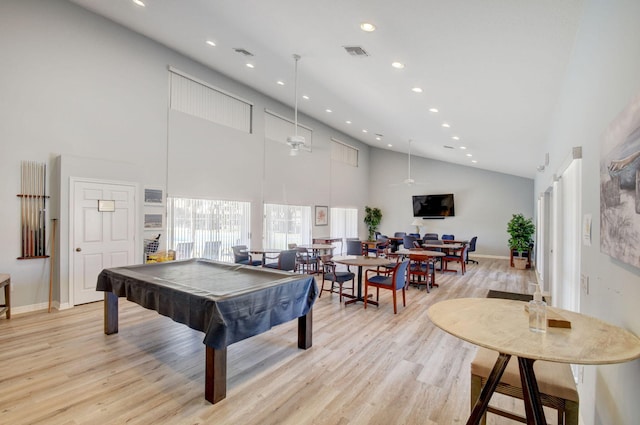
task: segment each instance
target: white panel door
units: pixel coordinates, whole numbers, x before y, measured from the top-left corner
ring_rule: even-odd
[[[97,276],[105,268],[123,266],[133,264],[135,260],[135,185],[105,183],[89,181],[72,181],[72,223],[73,231],[70,257],[72,262],[70,267],[73,290],[73,306],[103,299],[103,293],[96,291]],[[114,201],[115,211],[98,211],[98,200]]]

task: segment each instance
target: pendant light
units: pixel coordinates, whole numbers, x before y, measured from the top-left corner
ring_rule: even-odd
[[[408,155],[408,175],[407,179],[406,179],[402,182],[408,186],[414,185],[415,181],[411,176],[411,147],[412,141],[410,138],[409,142]]]
[[[294,108],[294,127],[295,135],[287,137],[287,143],[291,148],[289,154],[291,156],[297,156],[301,147],[305,145],[305,141],[304,137],[298,135],[298,97],[297,93],[298,85],[298,62],[301,57],[295,53],[293,56],[295,63],[294,73],[295,77],[294,88],[294,95],[295,99]]]

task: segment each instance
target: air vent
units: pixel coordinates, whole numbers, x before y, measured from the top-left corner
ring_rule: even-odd
[[[253,56],[255,55],[243,48],[233,48],[234,51],[238,53],[242,54],[245,56]]]
[[[449,149],[455,149],[454,147],[447,145],[443,145],[444,148]]]
[[[343,46],[347,53],[348,53],[353,56],[364,57],[370,56],[369,55],[362,47],[358,46]]]

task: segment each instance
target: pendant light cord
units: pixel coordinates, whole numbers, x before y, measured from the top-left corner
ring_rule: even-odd
[[[293,57],[295,61],[294,76],[294,98],[295,96],[294,103],[294,118],[295,136],[298,136],[298,97],[297,93],[298,85],[298,63],[300,56],[294,53]]]

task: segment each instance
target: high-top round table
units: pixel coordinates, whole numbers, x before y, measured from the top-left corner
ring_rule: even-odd
[[[546,424],[533,367],[534,360],[578,364],[608,364],[625,362],[640,358],[640,339],[630,332],[587,315],[549,307],[548,308],[571,322],[571,329],[549,327],[546,333],[537,333],[529,331],[528,314],[524,309],[525,303],[513,300],[482,298],[462,298],[442,301],[429,308],[428,314],[433,323],[443,330],[470,343],[494,350],[500,353],[494,367],[466,424],[478,424],[486,411],[490,399],[512,355],[517,356],[519,365],[528,424]]]

